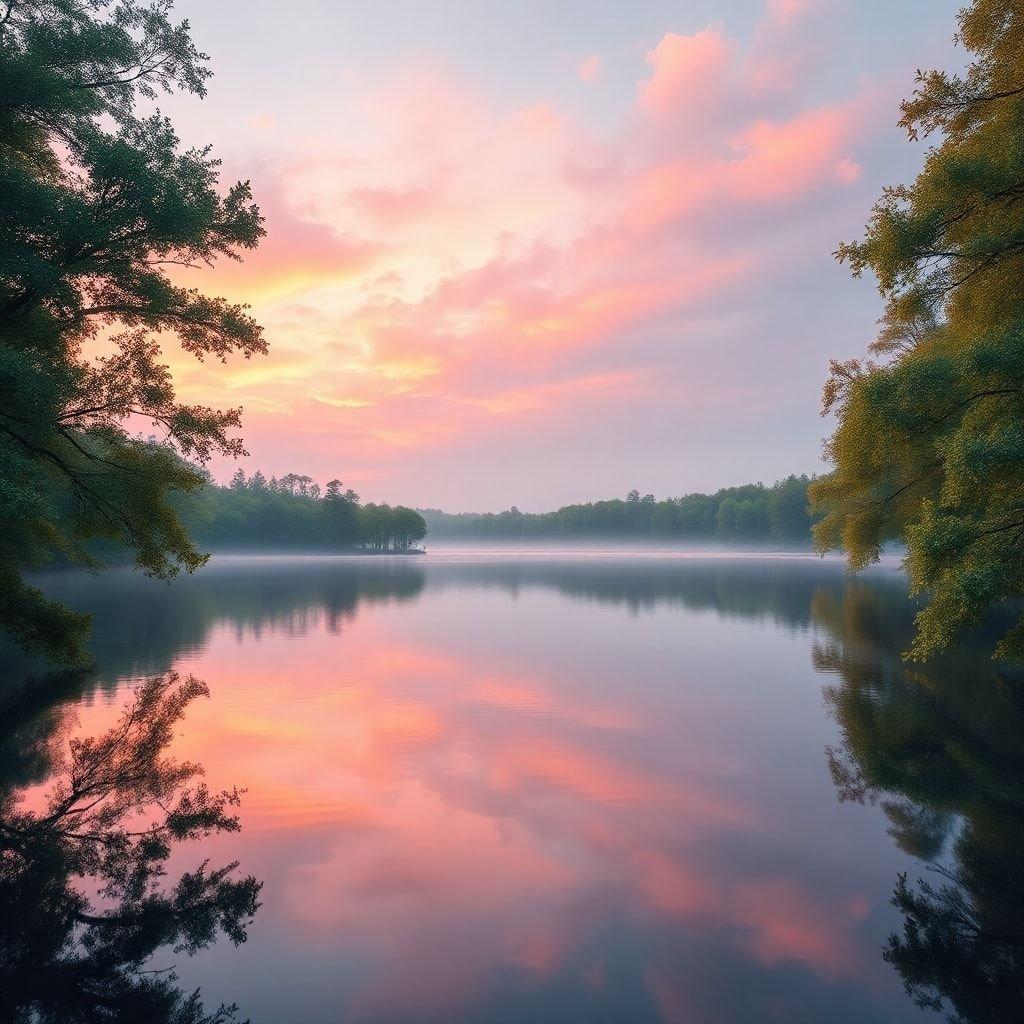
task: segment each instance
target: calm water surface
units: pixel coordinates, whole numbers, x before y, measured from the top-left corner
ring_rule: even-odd
[[[913,611],[901,574],[884,567],[853,581],[837,564],[812,559],[440,552],[419,558],[218,558],[197,575],[168,587],[123,571],[47,578],[49,592],[93,614],[97,671],[77,709],[80,730],[95,733],[116,720],[134,681],[171,669],[205,679],[212,697],[191,709],[174,752],[204,765],[211,787],[245,786],[240,831],[183,853],[183,862],[236,860],[264,881],[263,904],[244,946],[221,942],[191,960],[167,952],[186,986],[201,986],[207,1005],[236,1001],[254,1024],[613,1022],[891,1022],[942,1020],[915,1007],[899,970],[936,975],[991,1011],[1000,979],[1022,960],[971,925],[968,946],[940,963],[930,948],[892,965],[880,955],[889,933],[902,931],[906,911],[889,903],[900,872],[932,878],[936,896],[919,904],[921,921],[957,931],[946,911],[959,893],[969,914],[1012,915],[1019,937],[1023,705],[1018,685],[970,644],[951,659],[911,672],[898,659],[911,634]],[[1011,1019],[980,1012],[970,1020]]]

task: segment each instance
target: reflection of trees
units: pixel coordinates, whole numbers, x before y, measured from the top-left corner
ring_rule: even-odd
[[[514,595],[527,588],[554,591],[573,601],[590,601],[635,612],[657,608],[703,611],[754,621],[771,621],[793,630],[810,626],[810,609],[814,593],[843,587],[843,566],[818,560],[698,559],[532,560],[423,565],[412,559],[218,559],[193,576],[178,579],[172,588],[120,569],[97,578],[78,572],[52,573],[42,583],[47,593],[65,605],[94,615],[90,647],[97,661],[101,683],[168,670],[180,654],[201,649],[214,629],[225,627],[258,636],[265,630],[300,634],[316,627],[339,633],[363,605],[415,599],[428,589],[493,590]],[[905,604],[903,581],[895,575],[878,575],[874,584]],[[0,654],[0,673],[11,679],[25,672]]]
[[[500,562],[448,566],[431,572],[428,586],[483,587],[515,593],[528,588],[552,590],[574,600],[619,606],[634,612],[662,607],[714,612],[724,617],[769,621],[790,628],[800,629],[809,627],[811,598],[819,589],[842,587],[845,578],[843,564],[816,559],[726,558],[712,556],[674,559],[638,558]],[[877,574],[874,584],[892,592],[905,603],[905,584],[897,574]]]
[[[179,655],[203,648],[213,630],[224,627],[258,636],[264,631],[284,631],[298,636],[317,626],[339,633],[355,616],[360,605],[413,599],[424,586],[423,572],[409,558],[372,564],[356,558],[329,559],[264,559],[215,561],[192,576],[180,577],[170,586],[123,569],[109,571],[97,578],[83,572],[55,572],[41,580],[46,593],[67,606],[93,615],[93,627],[88,648],[97,661],[98,681],[103,684],[169,670]],[[0,652],[0,674],[12,678],[26,673],[15,652]]]
[[[69,675],[34,684],[34,690],[9,695],[1,711],[5,725],[0,781],[0,1020],[66,1022],[140,1021],[191,1024],[231,1020],[232,1006],[206,1015],[197,994],[180,991],[173,973],[149,967],[152,955],[165,948],[190,955],[210,944],[222,932],[235,943],[244,941],[247,925],[258,908],[259,881],[252,877],[235,877],[236,863],[212,869],[206,861],[170,883],[166,866],[174,850],[184,842],[238,829],[236,790],[214,794],[202,783],[200,766],[174,760],[167,752],[173,732],[192,700],[207,693],[203,683],[169,674],[143,683],[115,726],[97,738],[69,738],[64,713],[38,696],[46,682],[70,696],[81,680]],[[46,798],[25,802],[25,786],[46,779]]]
[[[870,587],[851,585],[841,599],[819,596],[814,617],[833,637],[814,652],[819,666],[839,677],[824,693],[841,730],[842,742],[828,757],[840,798],[879,803],[890,821],[890,833],[901,848],[928,864],[925,879],[898,878],[892,902],[903,914],[902,933],[891,935],[883,956],[899,971],[911,996],[920,1006],[953,1011],[952,1021],[991,1022],[1019,1019],[1024,996],[1024,678],[987,660],[992,639],[980,636],[966,641],[954,652],[922,669],[907,666],[898,656],[912,637],[912,609],[881,600]]]

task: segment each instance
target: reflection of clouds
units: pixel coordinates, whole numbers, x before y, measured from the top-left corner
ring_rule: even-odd
[[[540,734],[516,736],[490,754],[485,771],[490,787],[499,794],[515,794],[521,798],[542,797],[546,799],[564,796],[593,808],[614,808],[621,805],[628,809],[640,806],[660,805],[666,812],[682,812],[690,821],[701,820],[736,824],[749,822],[749,815],[731,802],[675,779],[669,780],[614,760],[595,751],[572,746],[563,738],[553,741]]]
[[[533,685],[527,685],[518,680],[512,681],[494,678],[485,680],[467,695],[467,699],[477,699],[486,705],[510,712],[518,711],[529,715],[559,718],[596,728],[629,730],[637,725],[635,718],[630,712],[597,705],[590,705],[577,701],[567,701],[552,692]]]
[[[563,691],[552,678],[505,674],[498,656],[484,675],[484,664],[395,640],[371,618],[346,635],[343,667],[325,675],[315,667],[329,664],[333,641],[324,631],[305,636],[298,649],[284,637],[263,640],[256,665],[245,659],[244,686],[267,702],[258,730],[218,714],[220,740],[250,784],[250,829],[270,828],[287,927],[329,946],[349,934],[366,964],[349,1009],[353,1015],[397,1019],[410,1012],[452,1013],[487,994],[497,974],[510,971],[539,979],[601,977],[593,962],[582,964],[588,932],[578,923],[584,906],[591,924],[612,922],[627,908],[641,930],[683,927],[720,932],[735,955],[769,969],[793,963],[829,979],[860,968],[847,933],[857,923],[841,904],[850,894],[826,899],[783,877],[733,879],[694,851],[734,834],[764,830],[759,811],[715,780],[679,778],[642,740],[658,723],[642,699],[588,700]],[[223,677],[238,673],[239,649],[214,640],[204,657],[204,671]],[[274,828],[282,807],[294,808],[285,815],[290,834]],[[624,736],[640,742],[606,747],[607,738]],[[302,828],[317,828],[315,845]],[[390,972],[402,964],[401,984]]]
[[[840,929],[844,922],[833,907],[823,906],[799,885],[787,880],[768,879],[741,883],[730,896],[731,915],[737,925],[745,931],[744,942],[759,961],[769,966],[787,962],[796,962],[828,974],[842,973],[854,965],[854,956]]]
[[[195,714],[181,752],[206,762],[213,785],[226,778],[245,780],[245,857],[265,878],[273,941],[351,966],[337,1015],[340,1020],[473,1017],[505,992],[572,993],[572,1000],[645,999],[668,1019],[717,1019],[693,1004],[694,994],[715,987],[702,973],[710,956],[750,986],[781,973],[815,987],[862,983],[871,975],[875,950],[863,956],[863,927],[876,925],[861,875],[827,877],[838,853],[805,849],[788,796],[794,779],[773,777],[787,757],[777,741],[799,734],[783,722],[788,682],[765,674],[765,667],[798,636],[773,626],[804,623],[811,597],[842,571],[815,563],[790,573],[785,591],[778,566],[688,566],[665,574],[646,566],[472,565],[447,567],[424,561],[411,590],[384,567],[311,563],[306,590],[282,570],[280,600],[261,594],[241,569],[242,594],[218,583],[216,613],[201,650],[176,658],[179,666],[217,680],[216,697]],[[321,608],[335,593],[348,618],[338,633]],[[807,764],[820,771],[820,739],[812,738]],[[392,585],[418,599],[409,605],[388,600]],[[305,609],[304,629],[296,631],[291,606]],[[805,639],[791,657],[807,670]],[[751,677],[737,688],[733,669]],[[820,778],[829,807],[832,787]],[[746,1019],[723,1011],[718,1020]]]

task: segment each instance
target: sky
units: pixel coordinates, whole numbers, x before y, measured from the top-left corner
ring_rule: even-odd
[[[873,336],[881,302],[871,279],[855,280],[830,256],[839,242],[858,237],[882,186],[912,179],[924,152],[898,126],[900,100],[912,92],[915,68],[954,67],[962,58],[951,41],[960,0],[567,0],[508,4],[479,0],[290,0],[177,0],[215,74],[207,97],[161,99],[187,145],[211,143],[223,163],[223,183],[248,178],[267,221],[268,238],[244,262],[182,275],[182,282],[251,306],[270,343],[270,356],[201,365],[171,349],[181,399],[244,409],[245,471],[341,479],[367,499],[451,510],[541,509],[639,491],[662,497],[823,469],[820,394],[829,360],[861,354]],[[225,481],[237,467],[217,461],[212,472]]]

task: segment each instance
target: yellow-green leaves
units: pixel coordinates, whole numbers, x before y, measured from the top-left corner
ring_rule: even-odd
[[[814,534],[820,550],[845,549],[854,569],[875,560],[886,541],[904,542],[912,587],[929,598],[910,655],[924,659],[952,643],[960,630],[976,625],[989,607],[1024,595],[1024,55],[1024,4],[1010,0],[977,0],[961,14],[959,41],[974,54],[963,76],[934,72],[920,76],[915,96],[904,105],[904,125],[912,135],[940,135],[913,186],[888,189],[873,211],[863,241],[842,245],[836,254],[858,275],[868,268],[876,275],[885,305],[880,335],[871,349],[888,360],[881,364],[834,364],[825,392],[825,409],[838,412],[838,425],[826,448],[835,471],[811,485],[811,501],[823,517]],[[1000,656],[1020,656],[1020,629],[1015,629],[999,649]]]

